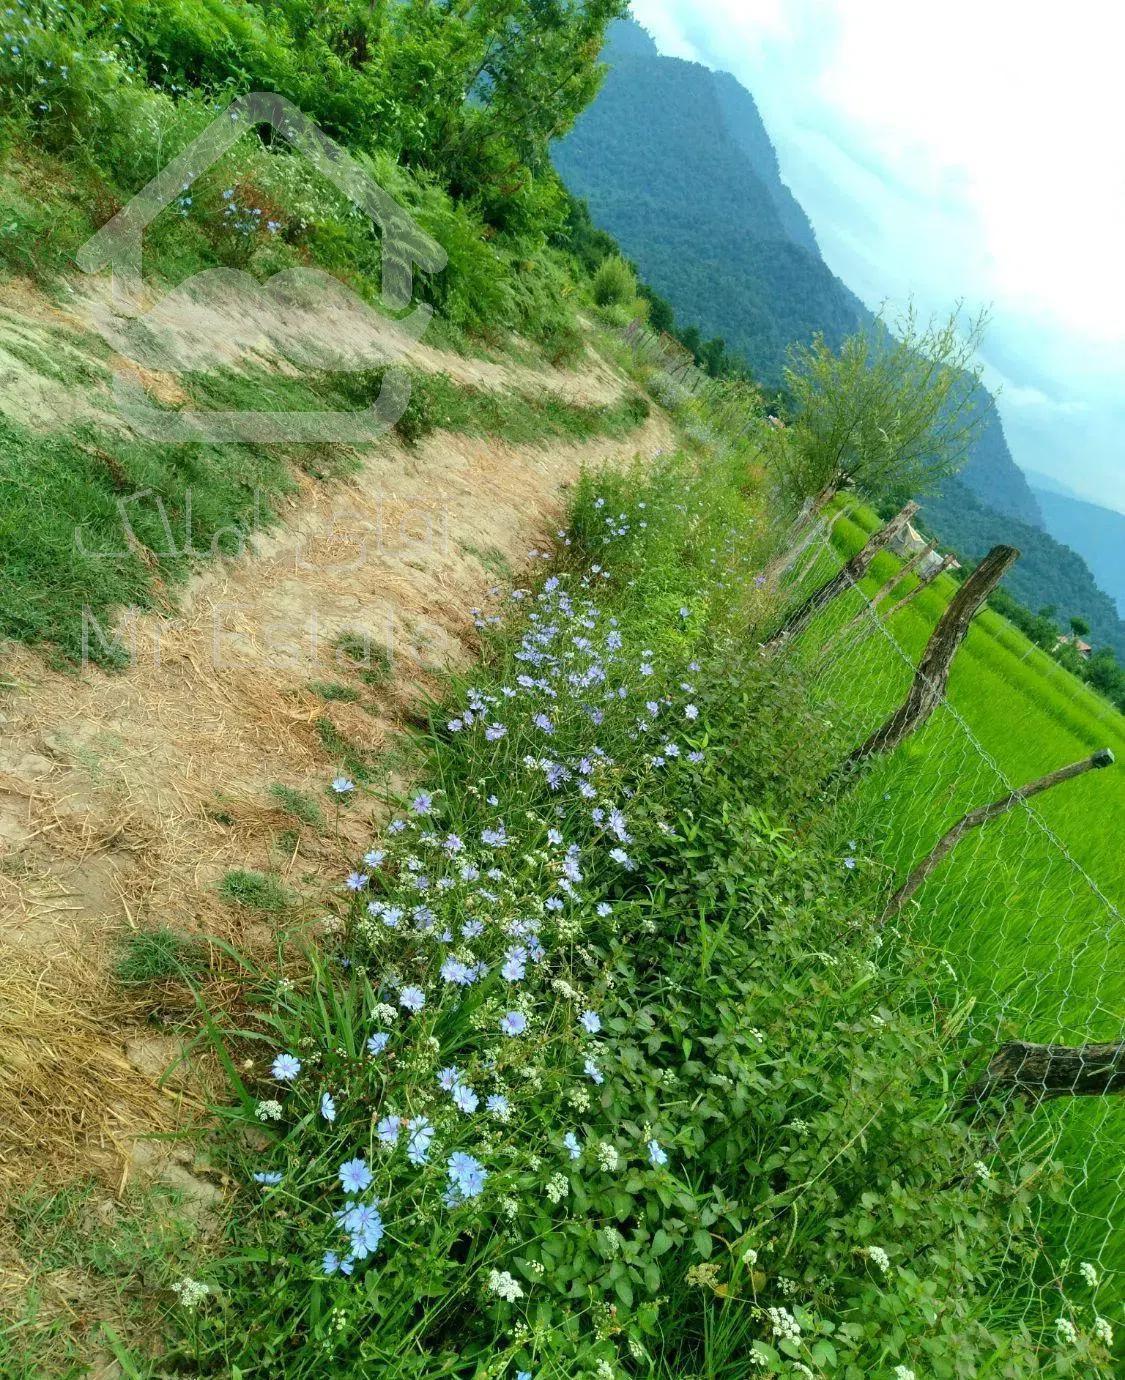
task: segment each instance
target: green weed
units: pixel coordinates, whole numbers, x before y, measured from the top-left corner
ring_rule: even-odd
[[[205,957],[197,940],[164,927],[136,931],[128,935],[114,969],[115,977],[121,984],[140,986],[175,980],[186,981],[199,974],[205,966]]]
[[[220,894],[229,902],[250,909],[274,913],[284,910],[290,904],[290,897],[278,879],[274,876],[254,871],[231,870],[225,876],[220,886]]]
[[[306,793],[282,784],[274,784],[269,791],[270,798],[282,808],[302,823],[319,830],[325,827],[326,819],[323,809],[315,799]]]

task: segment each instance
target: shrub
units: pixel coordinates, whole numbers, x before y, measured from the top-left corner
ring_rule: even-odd
[[[592,284],[592,292],[595,303],[601,307],[624,306],[636,301],[638,288],[635,272],[625,260],[618,256],[611,256],[601,264],[594,276]]]

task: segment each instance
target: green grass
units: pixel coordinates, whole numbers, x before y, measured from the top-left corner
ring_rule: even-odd
[[[513,610],[512,626],[490,637],[485,663],[455,682],[416,744],[412,775],[433,788],[432,812],[386,835],[368,894],[328,902],[345,924],[285,973],[248,967],[248,1006],[211,1030],[232,1081],[215,1148],[237,1186],[227,1237],[216,1243],[207,1278],[219,1287],[214,1306],[181,1323],[170,1361],[209,1371],[421,1380],[530,1372],[539,1380],[620,1375],[741,1379],[749,1373],[851,1375],[890,1380],[898,1364],[920,1375],[1061,1376],[1052,1333],[1060,1313],[1080,1323],[1082,1373],[1109,1376],[1104,1354],[1089,1338],[1094,1298],[1033,1226],[1054,1173],[1027,1187],[1019,1152],[1039,1122],[1030,1113],[972,1124],[956,1111],[960,1082],[981,1049],[961,1007],[947,1004],[941,955],[906,929],[881,936],[871,918],[883,884],[874,864],[848,870],[837,817],[816,799],[837,747],[793,668],[745,654],[759,633],[752,575],[760,567],[741,454],[694,469],[686,459],[581,483],[561,576],[577,611],[559,602]],[[340,1164],[359,1154],[371,1168],[385,1234],[351,1279],[322,1270],[323,1251],[339,1247]],[[608,682],[636,692],[591,714],[580,647],[609,647],[624,641]],[[532,625],[561,654],[538,663],[556,693],[505,696],[529,665],[520,637]],[[545,954],[522,978],[500,972],[513,932],[534,915]],[[450,1153],[478,1155],[489,1176],[469,1202],[445,1199]],[[481,1094],[504,1093],[505,1116],[456,1109],[438,1074],[445,1067]],[[479,692],[510,731],[495,739],[450,723]],[[433,1122],[433,1153],[415,1162],[388,1116]],[[420,876],[451,942],[400,921],[417,901]],[[617,803],[628,819],[627,861],[613,857],[602,811]],[[450,957],[488,967],[466,988],[436,971]],[[569,843],[582,878],[564,902],[552,906]],[[786,1308],[801,1326],[800,1341],[778,1337],[765,1310]],[[489,1286],[493,1271],[508,1271],[523,1293],[507,1304]],[[296,1079],[278,1084],[271,1061],[281,1050],[300,1057]],[[1025,1264],[1039,1253],[1066,1288],[1042,1287]],[[425,987],[425,1007],[407,1015],[399,1001],[408,980]],[[367,909],[369,896],[401,908],[390,926]],[[549,782],[544,753],[572,769],[562,786]],[[522,1036],[500,1033],[513,1009],[529,1018]],[[636,729],[647,699],[658,706],[656,728]],[[282,1102],[281,1120],[261,1121],[261,1098]],[[485,837],[498,818],[507,822],[509,847]],[[265,1194],[250,1179],[265,1169],[282,1176]],[[582,1011],[598,1013],[600,1030],[583,1029]],[[594,562],[611,580],[580,578]]]
[[[308,688],[315,694],[327,702],[356,703],[363,698],[355,689],[346,685],[336,682],[311,681]]]
[[[917,894],[909,922],[919,935],[944,951],[977,1003],[969,1020],[982,1034],[1070,1044],[1118,1039],[1125,1005],[1125,966],[1117,959],[1121,922],[1090,888],[1083,870],[1118,908],[1125,899],[1125,866],[1120,823],[1125,816],[1125,718],[989,608],[977,619],[954,663],[947,697],[955,714],[943,709],[891,757],[875,764],[844,808],[870,835],[889,878],[901,878],[967,810],[1006,795],[1007,781],[1018,786],[1107,746],[1116,753],[1118,766],[1088,775],[1034,800],[1041,828],[1021,809],[966,838]],[[834,730],[842,746],[859,742],[901,701],[928,636],[955,589],[953,578],[943,576],[889,625],[902,654],[876,635],[828,666],[815,653],[861,604],[854,593],[843,598],[809,629],[798,652],[812,671],[813,699],[841,710]],[[1075,1180],[1070,1215],[1053,1224],[1075,1252],[1125,1269],[1125,1190],[1121,1168],[1125,1147],[1125,1108],[1119,1099],[1090,1100],[1046,1108],[1043,1115]],[[841,553],[851,554],[878,523],[871,513],[860,513],[860,522],[838,522],[834,536]],[[897,557],[882,555],[863,585],[872,594],[896,567]]]
[[[118,982],[128,986],[140,986],[175,980],[186,980],[199,975],[205,963],[198,941],[164,927],[154,929],[137,931],[128,936],[113,970]]]
[[[240,553],[251,531],[274,521],[279,498],[295,490],[294,470],[300,466],[329,480],[356,469],[357,458],[346,451],[324,458],[322,446],[174,445],[127,439],[88,428],[49,435],[0,418],[0,578],[6,589],[0,612],[0,638],[47,645],[68,661],[87,657],[106,665],[125,665],[131,655],[127,637],[114,638],[110,619],[122,606],[173,607],[175,589],[208,557]],[[440,427],[520,443],[624,435],[644,420],[647,404],[635,396],[609,407],[579,407],[549,395],[494,394],[463,388],[441,375],[414,375],[410,405],[397,430],[413,444]],[[191,400],[212,409],[303,412],[327,407],[354,410],[368,405],[378,391],[382,374],[297,379],[260,370],[186,379]]]
[[[281,784],[274,784],[269,791],[270,797],[277,805],[302,823],[318,830],[326,826],[326,816],[320,804],[309,794]]]
[[[391,656],[387,650],[373,641],[369,635],[356,632],[343,632],[334,641],[334,649],[337,655],[337,664],[352,670],[363,683],[373,687],[383,685],[391,678],[393,670]]]
[[[155,1330],[152,1323],[165,1312],[171,1286],[187,1273],[197,1258],[198,1230],[185,1211],[181,1193],[161,1185],[143,1189],[131,1186],[115,1199],[91,1179],[60,1188],[43,1186],[13,1194],[3,1205],[4,1224],[30,1276],[21,1296],[6,1295],[0,1305],[0,1374],[7,1380],[76,1380],[88,1374],[92,1356],[114,1352],[127,1368],[122,1373],[131,1379],[159,1374],[157,1359],[146,1359]]]
[[[246,908],[269,913],[276,913],[285,909],[290,903],[290,897],[278,879],[274,876],[255,871],[231,870],[225,876],[220,886],[220,893],[226,901]]]

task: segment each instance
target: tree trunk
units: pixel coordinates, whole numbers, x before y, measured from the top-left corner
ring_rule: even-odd
[[[1061,1097],[1100,1096],[1125,1093],[1125,1045],[1125,1041],[1112,1044],[1090,1045],[1076,1048],[1015,1042],[1004,1045],[992,1058],[984,1075],[966,1094],[962,1101],[962,1107],[976,1106],[993,1096],[1016,1094],[1036,1103]]]
[[[888,903],[879,923],[884,923],[902,909],[926,879],[940,864],[965,834],[1007,813],[1024,801],[1093,770],[1104,769],[1114,764],[1115,758],[1112,750],[1104,749],[1081,761],[1055,771],[1011,792],[997,801],[969,812],[945,834],[931,852],[914,870]]]
[[[1020,555],[1018,549],[998,545],[987,555],[957,592],[931,636],[906,700],[890,719],[848,758],[844,770],[854,769],[872,756],[892,751],[926,721],[945,696],[952,661],[972,622],[989,595]]]
[[[846,563],[838,573],[813,592],[789,617],[778,631],[765,645],[766,651],[772,651],[804,629],[816,614],[846,589],[861,580],[878,554],[903,532],[919,509],[919,505],[911,502],[895,517],[869,539],[865,546]]]

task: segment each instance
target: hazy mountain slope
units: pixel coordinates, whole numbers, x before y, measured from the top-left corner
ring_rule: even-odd
[[[745,155],[770,195],[786,233],[793,242],[806,249],[819,259],[820,252],[813,228],[805,212],[782,179],[776,154],[752,96],[732,75],[725,73],[711,73],[728,133]]]
[[[1125,660],[1125,628],[1114,602],[1098,585],[1082,556],[1036,526],[999,513],[984,504],[959,480],[947,481],[942,496],[925,499],[921,516],[922,526],[937,535],[965,559],[977,560],[995,544],[1006,543],[1020,548],[1021,558],[1004,582],[1013,595],[1034,611],[1048,605],[1056,607],[1062,623],[1076,614],[1089,620],[1094,643],[1112,647],[1119,659]]]
[[[673,304],[680,319],[743,354],[758,378],[771,387],[779,384],[788,345],[821,330],[834,345],[872,317],[862,303],[823,263],[809,219],[781,178],[776,153],[752,97],[733,76],[659,54],[650,36],[637,24],[623,21],[612,28],[605,55],[610,67],[602,92],[553,151],[557,168],[574,192],[588,200],[595,221],[613,233],[650,283]],[[987,396],[979,403],[984,426],[962,478],[983,501],[1032,525],[1042,522],[1035,498],[1011,458],[994,402]]]
[[[599,97],[555,150],[555,162],[572,191],[588,200],[595,220],[615,235],[651,284],[669,300],[684,322],[697,322],[708,337],[718,335],[747,358],[757,376],[770,386],[779,384],[785,351],[793,339],[807,339],[819,329],[836,344],[869,317],[858,300],[834,277],[818,256],[792,238],[793,210],[779,211],[777,202],[741,147],[726,131],[726,117],[713,74],[704,67],[674,59],[624,55],[616,58]]]
[[[1125,515],[1075,497],[1041,488],[1036,492],[1047,529],[1055,539],[1078,552],[1089,566],[1101,586],[1115,601],[1119,612],[1125,617]]]

